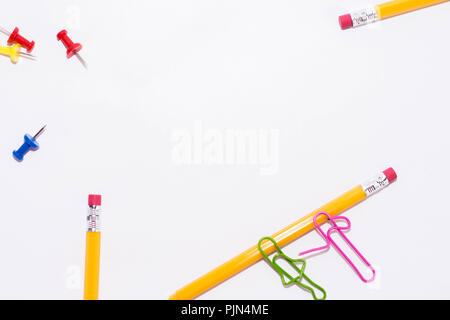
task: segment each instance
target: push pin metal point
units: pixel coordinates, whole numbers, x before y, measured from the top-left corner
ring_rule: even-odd
[[[17,150],[13,151],[13,155],[16,160],[18,161],[22,161],[24,157],[24,156],[30,149],[32,150],[36,150],[40,147],[36,140],[43,131],[45,130],[46,126],[43,126],[34,136],[28,135],[30,134],[25,134],[24,138],[24,142],[21,147]]]
[[[0,27],[0,31],[9,36],[7,43],[10,45],[15,43],[19,44],[26,49],[29,54],[33,49],[35,45],[35,41],[30,41],[25,38],[19,34],[19,29],[16,27],[11,33],[7,30],[3,28]]]
[[[79,43],[74,43],[69,37],[66,30],[61,30],[57,35],[57,40],[62,42],[67,50],[66,54],[68,59],[75,55],[85,68],[87,68],[87,64],[86,63],[79,54],[79,50],[80,52],[83,46]]]

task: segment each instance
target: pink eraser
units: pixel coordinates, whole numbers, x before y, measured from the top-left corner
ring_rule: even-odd
[[[390,183],[397,179],[397,175],[393,168],[391,167],[383,171],[384,175],[385,175],[389,182]]]
[[[101,206],[101,195],[90,194],[88,197],[88,205],[91,206]]]
[[[347,14],[339,16],[339,23],[342,30],[344,30],[353,27],[353,23],[352,18],[350,14]]]

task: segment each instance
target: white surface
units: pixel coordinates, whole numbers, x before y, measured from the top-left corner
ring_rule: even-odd
[[[16,2],[2,3],[1,26],[11,28],[17,24],[24,35],[36,40],[37,62],[22,60],[15,66],[1,56],[2,115],[0,119],[0,193],[2,197],[2,226],[0,234],[0,298],[81,299],[87,193],[103,194],[103,222],[101,268],[101,299],[165,299],[186,284],[297,219],[387,167],[395,167],[399,181],[346,213],[354,225],[348,235],[379,271],[378,281],[369,286],[361,282],[334,250],[309,260],[306,273],[326,289],[330,299],[450,298],[447,207],[450,156],[449,145],[449,55],[450,3],[443,4],[355,30],[341,31],[337,23],[337,15],[367,6],[367,0],[323,1],[200,0],[188,1],[25,1],[18,11]],[[263,175],[259,163],[239,165],[177,164],[172,157],[175,146],[173,135],[185,129],[192,133],[197,123],[212,135],[232,129],[278,131],[278,171]],[[200,297],[214,299],[312,299],[298,288],[283,288],[277,275],[262,261]],[[81,53],[90,66],[87,73],[76,59],[66,60],[63,45],[56,41],[56,33],[68,24],[71,38],[85,45]],[[33,133],[46,123],[48,129],[39,139],[41,150],[27,154],[22,164],[14,161],[10,152],[20,146],[24,132]],[[317,233],[311,233],[284,249],[291,256],[322,243]]]

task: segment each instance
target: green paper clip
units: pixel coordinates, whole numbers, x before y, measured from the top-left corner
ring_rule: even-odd
[[[280,275],[283,286],[289,286],[295,284],[310,292],[315,300],[322,300],[326,299],[326,294],[325,290],[310,279],[304,272],[306,265],[306,261],[303,259],[293,259],[285,255],[274,239],[270,237],[263,237],[258,243],[258,249],[263,256],[266,262],[270,264],[273,269]],[[268,240],[272,242],[277,249],[277,253],[273,257],[271,261],[267,255],[261,247],[261,243],[265,240]],[[298,276],[292,276],[285,270],[276,262],[279,259],[284,259],[292,268],[298,272]],[[323,297],[318,299],[312,287],[315,288],[323,293]],[[302,278],[306,280],[313,287],[301,283]],[[297,263],[302,263],[301,269],[297,265]],[[289,281],[285,281],[287,277]]]

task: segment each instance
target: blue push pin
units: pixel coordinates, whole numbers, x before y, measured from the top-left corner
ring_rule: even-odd
[[[13,151],[13,155],[16,160],[18,161],[22,161],[24,157],[24,156],[30,149],[35,150],[39,148],[39,145],[36,140],[39,135],[43,132],[46,126],[45,126],[40,129],[38,133],[36,133],[33,137],[29,134],[25,134],[24,139],[25,140],[22,146],[17,150]]]

